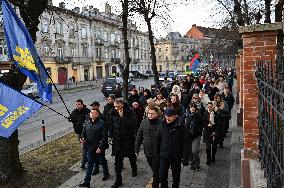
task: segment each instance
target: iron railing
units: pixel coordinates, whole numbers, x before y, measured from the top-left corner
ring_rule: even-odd
[[[279,74],[276,70],[276,68],[271,61],[260,61],[256,63],[256,76],[258,85],[259,93],[258,109],[259,109],[258,123],[259,129],[259,143],[260,159],[262,167],[264,170],[264,174],[267,179],[267,187],[272,188],[284,188],[284,173],[283,169],[284,165],[284,150],[283,146],[284,136],[283,128],[284,124],[284,81],[281,81]]]

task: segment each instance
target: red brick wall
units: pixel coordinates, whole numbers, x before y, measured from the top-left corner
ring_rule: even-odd
[[[255,32],[251,32],[243,33],[243,53],[239,56],[241,56],[241,61],[240,74],[241,78],[240,83],[241,95],[240,93],[242,108],[243,106],[243,127],[244,149],[244,158],[254,158],[258,153],[258,138],[259,134],[258,123],[257,116],[258,118],[258,89],[256,80],[255,76],[256,62],[262,60],[272,60],[274,66],[276,65],[275,61],[276,53],[276,41],[277,31],[259,31]]]

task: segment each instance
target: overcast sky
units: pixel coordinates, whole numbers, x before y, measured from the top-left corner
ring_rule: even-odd
[[[200,26],[210,27],[214,25],[213,20],[209,18],[212,11],[213,5],[209,3],[209,0],[201,0],[203,1],[198,0],[196,4],[192,6],[192,4],[187,6],[183,5],[179,5],[173,8],[170,14],[174,22],[175,23],[171,23],[171,28],[165,29],[161,27],[159,23],[155,22],[154,27],[156,37],[161,37],[159,36],[165,37],[169,31],[180,31],[181,35],[185,35],[187,31],[191,28],[192,24],[196,24]],[[100,9],[100,12],[104,12],[104,7],[106,0],[65,0],[66,6],[70,9],[76,6],[80,6],[79,7],[92,5],[95,7]],[[112,5],[112,10],[118,9],[116,7],[120,6],[120,4],[116,3],[120,0],[108,0],[109,4]],[[53,5],[56,6],[63,0],[53,0]],[[140,30],[146,30],[147,27],[141,26]],[[137,20],[133,20],[135,21],[141,23]]]

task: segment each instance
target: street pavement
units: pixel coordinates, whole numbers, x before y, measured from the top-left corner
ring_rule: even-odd
[[[67,119],[52,111],[45,107],[42,107],[41,109],[28,119],[18,128],[20,141],[19,146],[19,150],[20,154],[22,154],[51,141],[67,134],[73,131],[72,125]],[[66,87],[58,86],[58,88],[70,112],[75,108],[75,101],[80,98],[84,101],[88,108],[91,103],[96,100],[100,102],[101,106],[101,110],[103,110],[103,107],[106,103],[106,99],[100,91],[101,81],[96,82],[98,83],[93,83],[79,84],[76,86],[83,86],[81,87],[75,87],[75,85],[69,86],[66,91]],[[65,116],[69,116],[67,111],[64,106],[63,102],[61,101],[59,96],[54,91],[53,103],[46,105],[54,109]],[[150,78],[146,80],[134,80],[134,84],[138,87],[149,87],[153,82],[153,78]],[[46,142],[43,141],[41,128],[42,126],[42,120],[44,120],[44,124],[46,132]]]
[[[216,162],[208,166],[205,164],[206,160],[205,144],[201,143],[201,168],[199,172],[191,171],[189,166],[182,167],[180,188],[240,188],[240,152],[242,136],[242,127],[237,127],[236,117],[237,113],[238,105],[235,105],[232,112],[232,117],[230,121],[230,132],[224,140],[224,148],[218,148],[216,156]],[[137,159],[138,171],[137,177],[131,177],[131,167],[127,158],[124,159],[124,168],[122,174],[123,180],[123,184],[122,188],[151,188],[151,170],[142,151],[140,153]],[[114,157],[111,156],[111,147],[106,152],[110,174],[110,179],[106,181],[101,180],[103,176],[102,172],[102,168],[100,168],[100,173],[94,176],[92,176],[91,187],[102,188],[109,188],[115,182],[114,163]],[[70,169],[79,172],[60,186],[58,188],[77,188],[78,184],[82,183],[85,175],[85,171],[79,168],[80,162]],[[169,185],[171,185],[171,171],[169,171]]]

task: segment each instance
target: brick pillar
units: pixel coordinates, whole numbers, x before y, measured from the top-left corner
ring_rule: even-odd
[[[281,29],[281,24],[277,23],[272,24],[256,25],[252,26],[240,27],[240,33],[242,34],[243,42],[243,52],[241,56],[241,69],[240,67],[241,81],[240,88],[242,91],[241,93],[242,97],[241,101],[243,109],[243,139],[244,147],[242,151],[242,172],[245,174],[242,174],[242,184],[244,188],[249,187],[247,183],[247,178],[248,174],[245,173],[250,171],[246,170],[249,166],[248,159],[252,159],[256,157],[258,153],[258,138],[259,134],[258,123],[258,89],[256,80],[255,75],[255,66],[257,61],[267,60],[271,60],[275,66],[277,34],[277,30]]]

